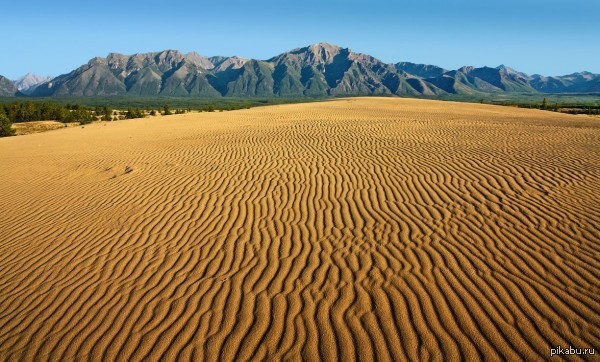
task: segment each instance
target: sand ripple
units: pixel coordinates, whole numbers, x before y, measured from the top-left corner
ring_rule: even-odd
[[[196,114],[109,123],[0,140],[0,360],[280,360],[547,360],[552,346],[600,347],[600,124],[591,118],[501,107],[416,100],[363,98],[299,105],[274,106],[234,112]]]

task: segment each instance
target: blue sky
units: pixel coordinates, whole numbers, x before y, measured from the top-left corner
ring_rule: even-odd
[[[493,66],[504,64],[529,74],[562,75],[584,70],[600,73],[600,0],[506,0],[426,0],[388,1],[320,0],[190,1],[186,0],[176,1],[8,1],[1,5],[0,31],[4,51],[0,59],[0,74],[14,79],[28,72],[54,76],[65,73],[85,63],[94,56],[105,56],[110,52],[129,54],[175,48],[184,52],[195,51],[203,55],[236,55],[253,58],[266,59],[285,51],[319,42],[329,42],[374,56],[388,63],[403,61],[438,65],[452,70],[464,65]]]

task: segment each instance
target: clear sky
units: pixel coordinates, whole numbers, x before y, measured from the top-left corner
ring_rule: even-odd
[[[170,0],[41,1],[11,0],[1,4],[0,36],[3,51],[0,55],[0,74],[14,79],[28,72],[53,76],[68,72],[96,56],[105,56],[110,52],[129,54],[176,48],[184,52],[195,51],[203,55],[236,55],[249,58],[266,59],[285,51],[319,42],[329,42],[374,56],[388,63],[406,61],[438,65],[450,69],[456,69],[464,65],[487,66],[507,65],[529,74],[562,75],[585,70],[600,74],[600,0],[437,0],[375,1],[343,0],[249,0],[209,1]]]

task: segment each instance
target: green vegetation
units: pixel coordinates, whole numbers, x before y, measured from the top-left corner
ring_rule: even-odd
[[[71,122],[78,122],[85,124],[92,122],[95,118],[92,109],[78,104],[67,104],[65,105],[47,102],[35,102],[31,101],[23,102],[13,102],[6,104],[0,104],[1,112],[6,115],[12,123],[26,122],[48,120],[53,120],[66,123]]]
[[[507,106],[532,109],[538,109],[573,114],[579,114],[600,115],[600,94],[596,93],[582,94],[547,94],[543,95],[521,94],[489,94],[484,98],[477,96],[453,95],[440,96],[437,99],[443,100],[465,102],[476,102],[488,104]],[[435,99],[430,97],[420,97],[422,98]]]
[[[96,111],[95,111],[97,115],[101,115],[101,120],[106,121],[110,121],[112,120],[112,116],[111,111],[107,106],[103,106],[101,110],[100,107],[96,107]]]
[[[4,114],[0,112],[0,137],[12,136],[16,133],[15,132],[11,127],[11,123],[8,117]]]
[[[137,108],[133,109],[132,108],[128,108],[125,114],[125,118],[127,119],[142,118],[144,117],[144,112]]]
[[[520,108],[537,109],[558,112],[572,114],[600,115],[600,105],[596,105],[588,103],[561,103],[555,102],[553,106],[549,106],[545,98],[544,99],[541,104],[537,103],[525,102],[509,102],[495,103],[499,105],[516,107]]]
[[[235,97],[202,98],[184,97],[159,97],[116,96],[108,97],[42,97],[28,98],[0,97],[0,104],[9,104],[15,102],[50,103],[60,105],[66,105],[76,103],[82,106],[93,108],[106,106],[111,109],[127,110],[127,108],[154,109],[164,111],[164,105],[168,105],[170,110],[177,109],[187,109],[188,111],[201,110],[207,111],[211,104],[215,110],[230,110],[245,109],[257,106],[277,104],[300,103],[326,99],[325,97],[294,97],[288,98]]]

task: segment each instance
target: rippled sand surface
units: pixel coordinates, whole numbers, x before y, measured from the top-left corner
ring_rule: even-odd
[[[240,111],[191,114],[98,124],[0,140],[0,360],[201,360],[224,361],[259,360],[493,360],[547,360],[554,346],[600,347],[600,124],[598,119],[488,105],[387,98],[358,98],[315,103],[263,107]]]

